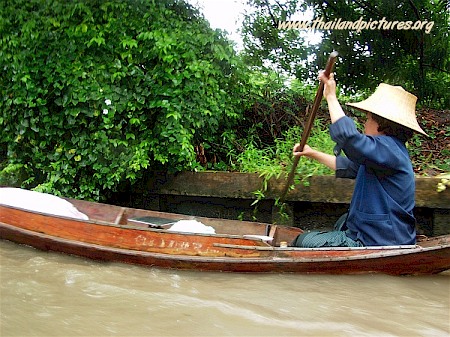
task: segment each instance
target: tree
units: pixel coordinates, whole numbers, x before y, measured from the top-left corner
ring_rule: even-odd
[[[377,29],[366,29],[358,33],[351,30],[333,30],[324,32],[324,40],[318,51],[322,52],[336,46],[342,56],[343,61],[340,65],[341,83],[354,89],[373,88],[382,81],[400,85],[413,92],[420,98],[422,103],[440,106],[450,106],[450,98],[449,93],[442,90],[442,81],[450,87],[449,28],[449,14],[446,1],[413,0],[397,1],[378,0],[369,2],[365,1],[342,1],[338,2],[308,1],[314,8],[317,14],[329,21],[344,18],[349,21],[356,21],[361,18],[365,21],[378,21]],[[383,18],[387,22],[401,21],[410,22],[413,28],[420,22],[423,29],[405,29],[383,28],[389,27],[389,23],[385,23],[379,28]]]
[[[222,142],[227,130],[232,130],[240,115],[245,81],[231,44],[220,31],[211,30],[206,20],[193,8],[182,1],[132,0],[111,1],[93,0],[13,0],[0,2],[0,63],[2,71],[0,76],[0,145],[7,154],[8,167],[20,167],[27,178],[24,185],[44,191],[75,197],[100,199],[106,191],[115,190],[120,183],[134,181],[147,170],[154,169],[180,170],[197,168],[195,145]]]
[[[253,42],[247,45],[246,51],[247,55],[272,56],[267,58],[280,68],[301,80],[305,80],[305,74],[298,75],[293,64],[286,65],[285,59],[294,60],[298,49],[302,49],[298,44],[298,38],[296,34],[289,35],[275,28],[265,28],[262,34],[260,22],[287,20],[298,11],[312,10],[315,14],[313,20],[318,19],[331,23],[340,20],[355,22],[361,19],[367,22],[376,21],[410,21],[412,26],[417,22],[428,23],[421,29],[378,29],[366,29],[359,31],[352,29],[322,29],[322,42],[316,47],[302,48],[309,53],[310,59],[313,54],[317,55],[314,66],[308,64],[309,73],[306,77],[315,78],[318,70],[324,65],[328,54],[335,49],[340,53],[340,61],[336,69],[338,80],[348,93],[363,89],[374,89],[377,84],[383,81],[401,85],[418,95],[423,103],[437,107],[450,107],[450,93],[442,87],[450,87],[449,14],[447,1],[443,0],[365,1],[336,1],[296,0],[276,1],[249,1],[255,11],[247,15],[243,32],[245,39]],[[282,56],[275,51],[278,44],[284,45]],[[299,58],[297,63],[301,69],[307,58]],[[279,41],[276,45],[265,41]]]
[[[289,15],[306,7],[298,1],[280,1],[258,0],[249,0],[248,5],[253,9],[244,16],[243,26],[241,33],[243,37],[244,47],[243,59],[250,67],[254,66],[261,70],[270,72],[274,69],[281,73],[289,75],[293,75],[299,78],[308,76],[306,64],[307,57],[310,52],[298,30],[280,30],[278,27],[278,22],[289,17]]]

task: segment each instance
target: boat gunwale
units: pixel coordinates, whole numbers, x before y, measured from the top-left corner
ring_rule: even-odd
[[[415,245],[406,245],[384,246],[374,246],[352,247],[314,247],[314,248],[290,246],[286,247],[278,247],[274,246],[268,247],[257,246],[235,245],[231,244],[215,243],[214,246],[224,248],[233,248],[255,250],[268,250],[291,251],[349,251],[382,250],[408,250],[420,248],[425,248],[417,244]]]

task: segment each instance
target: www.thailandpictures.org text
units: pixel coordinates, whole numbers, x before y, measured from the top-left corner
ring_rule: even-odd
[[[288,29],[311,30],[354,30],[359,33],[363,30],[423,30],[428,34],[429,34],[434,25],[434,21],[421,20],[413,21],[389,21],[384,17],[379,20],[374,20],[370,19],[366,21],[361,18],[355,21],[345,21],[340,18],[329,21],[325,21],[322,17],[313,20],[299,21],[278,21],[278,29]]]

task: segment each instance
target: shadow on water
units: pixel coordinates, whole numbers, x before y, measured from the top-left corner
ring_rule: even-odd
[[[450,336],[450,272],[431,276],[409,277],[395,277],[383,275],[361,275],[345,276],[278,274],[239,274],[167,270],[109,263],[102,263],[54,253],[48,253],[0,240],[0,336]]]

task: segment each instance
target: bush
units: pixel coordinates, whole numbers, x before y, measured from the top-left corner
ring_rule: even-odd
[[[299,126],[293,126],[283,133],[282,137],[275,139],[274,145],[270,146],[262,146],[250,141],[245,150],[237,156],[237,169],[242,172],[258,173],[268,179],[272,177],[281,177],[286,178],[292,167],[293,161],[292,150],[295,143],[299,143],[302,137],[303,128]],[[329,135],[327,124],[321,119],[316,119],[307,143],[313,148],[326,153],[333,153],[334,143]],[[301,164],[296,167],[297,177],[307,183],[307,178],[314,175],[329,175],[334,173],[332,170],[316,161],[307,158],[303,158]]]
[[[146,170],[163,168],[174,171],[197,168],[195,148],[200,144],[221,144],[227,140],[221,135],[229,135],[241,113],[241,97],[245,89],[239,65],[231,44],[220,32],[211,30],[206,20],[193,8],[181,1],[133,0],[110,1],[78,0],[14,0],[0,3],[0,62],[2,71],[0,105],[0,148],[7,152],[8,166],[20,166],[28,178],[24,183],[28,187],[36,187],[40,190],[74,197],[100,199],[104,192],[116,189],[120,183],[135,181]]]

